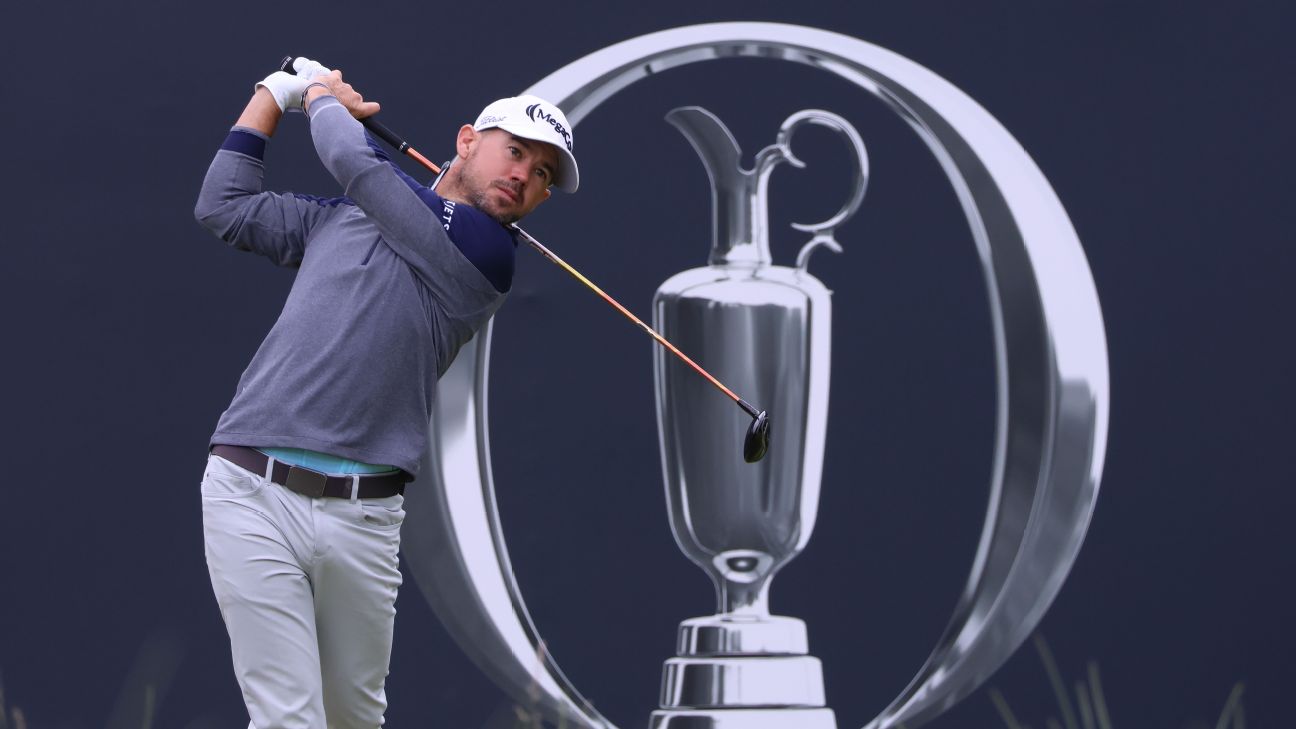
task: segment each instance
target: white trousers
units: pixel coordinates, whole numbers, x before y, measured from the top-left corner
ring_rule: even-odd
[[[388,673],[397,593],[401,580],[398,564],[399,532],[404,515],[402,496],[359,500],[302,496],[216,456],[210,456],[201,487],[206,558],[213,588],[230,637],[235,671],[254,729],[371,729],[382,725],[386,702],[384,683]]]

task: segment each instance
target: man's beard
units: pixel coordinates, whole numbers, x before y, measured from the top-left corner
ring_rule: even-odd
[[[496,220],[505,226],[515,222],[520,219],[520,216],[514,213],[504,213],[494,208],[493,202],[489,199],[485,190],[478,189],[474,189],[469,192],[469,201],[472,206]]]
[[[498,210],[488,195],[493,186],[493,182],[482,182],[472,171],[472,163],[478,152],[478,148],[474,148],[465,161],[461,178],[463,189],[470,205],[505,225],[509,225],[519,220],[521,216],[515,213],[506,213]]]

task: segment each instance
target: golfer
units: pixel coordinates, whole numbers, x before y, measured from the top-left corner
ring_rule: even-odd
[[[213,160],[194,209],[199,222],[229,244],[298,270],[282,312],[239,380],[232,402],[218,421],[201,489],[206,556],[213,588],[230,638],[235,671],[254,729],[378,727],[382,724],[397,591],[401,581],[397,558],[404,484],[415,476],[426,446],[435,384],[461,348],[501,305],[511,288],[516,243],[508,224],[524,217],[550,196],[551,187],[574,193],[579,183],[570,127],[559,108],[530,95],[495,101],[456,133],[454,159],[433,190],[397,169],[356,121],[379,111],[336,72],[299,58],[295,75],[279,71],[263,80]],[[262,191],[267,143],[285,112],[304,110],[320,160],[342,188],[344,196],[331,198]]]

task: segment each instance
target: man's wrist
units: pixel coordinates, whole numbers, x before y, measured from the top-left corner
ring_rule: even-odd
[[[328,85],[322,82],[313,82],[305,87],[303,94],[303,107],[306,107],[311,102],[321,97],[333,95],[332,91]],[[314,90],[318,88],[322,90],[318,92]]]
[[[259,86],[235,124],[242,127],[253,129],[269,137],[273,135],[283,113],[270,90]]]

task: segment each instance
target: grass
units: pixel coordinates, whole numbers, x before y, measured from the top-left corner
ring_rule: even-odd
[[[3,685],[2,677],[0,677],[0,729],[10,729],[10,720],[14,729],[27,729],[25,717],[21,709],[14,707],[11,712],[6,706]]]
[[[1042,729],[1115,729],[1107,704],[1097,663],[1091,660],[1087,663],[1085,676],[1068,686],[1046,641],[1037,633],[1031,640],[1043,666],[1057,705],[1057,715],[1044,718]],[[538,706],[540,699],[538,685],[529,690],[530,707],[514,704],[510,714],[493,717],[486,729],[544,729],[547,725]],[[1246,729],[1243,703],[1244,683],[1238,682],[1231,690],[1213,729]],[[1017,718],[1001,690],[992,686],[987,693],[1006,729],[1033,729]],[[29,729],[22,709],[6,705],[2,674],[0,674],[0,729]],[[139,729],[152,729],[158,693],[153,683],[146,683],[143,689],[142,715],[139,719]],[[557,729],[568,729],[565,717],[556,725]],[[130,726],[135,722],[118,720],[110,723]],[[537,660],[542,660],[542,653],[538,653]]]
[[[530,702],[533,708],[529,708],[514,704],[513,710],[516,718],[516,723],[512,725],[512,729],[544,729],[544,717],[537,707],[540,697],[540,688],[538,683],[533,680],[527,691]],[[547,649],[543,640],[536,646],[535,659],[538,667],[543,667]],[[557,729],[567,729],[566,715],[560,715]]]
[[[1069,691],[1046,640],[1038,633],[1032,637],[1032,643],[1043,665],[1057,704],[1058,715],[1044,719],[1043,729],[1114,729],[1102,687],[1101,677],[1096,661],[1087,662],[1086,678],[1075,681]],[[1241,699],[1245,685],[1239,682],[1232,689],[1214,729],[1245,729],[1245,719]],[[1030,725],[1025,724],[1018,720],[999,688],[990,688],[989,693],[990,699],[1007,729],[1031,729]]]

